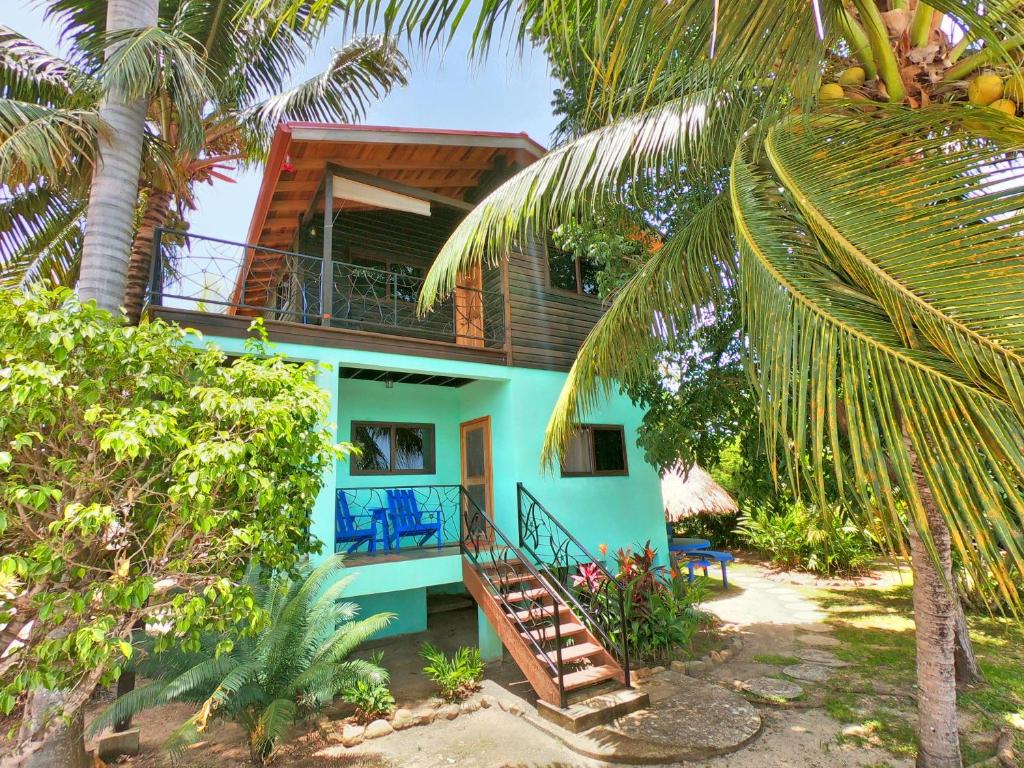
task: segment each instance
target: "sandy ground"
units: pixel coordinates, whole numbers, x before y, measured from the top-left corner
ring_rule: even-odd
[[[496,709],[488,709],[424,727],[410,729],[349,749],[323,740],[315,730],[297,729],[295,739],[280,754],[274,764],[291,768],[333,767],[360,768],[446,768],[451,765],[472,768],[593,768],[608,764],[581,757],[557,739],[535,728],[526,720]],[[759,563],[737,563],[731,574],[732,588],[727,592],[717,591],[706,606],[745,640],[738,658],[712,668],[707,676],[729,688],[736,681],[760,675],[778,675],[778,668],[752,660],[756,654],[791,654],[809,634],[828,634],[822,623],[824,615],[801,588],[836,584],[801,575],[775,574]],[[864,768],[886,764],[898,768],[911,765],[876,749],[841,745],[837,742],[842,726],[809,703],[791,707],[759,706],[764,725],[759,739],[737,753],[689,765],[710,768],[763,768],[770,765],[780,768]],[[419,673],[420,662],[416,650],[424,638],[450,650],[475,639],[475,610],[437,614],[428,637],[378,643],[393,677],[393,688],[401,706],[413,704],[430,696],[430,690]],[[239,768],[248,764],[243,735],[237,727],[223,726],[213,734],[210,742],[192,750],[181,764],[198,768]],[[191,713],[186,706],[173,706],[149,712],[137,720],[143,731],[143,754],[122,764],[148,768],[166,765],[158,746],[170,731]],[[488,668],[489,676],[528,699],[514,664],[508,661]],[[899,581],[899,575],[885,574],[879,578],[863,580],[865,586]]]

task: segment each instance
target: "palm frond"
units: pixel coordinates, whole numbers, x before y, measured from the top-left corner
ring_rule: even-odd
[[[542,233],[556,225],[575,218],[584,218],[607,202],[626,198],[630,194],[633,179],[645,173],[668,173],[680,168],[698,178],[709,177],[726,163],[726,150],[748,124],[754,101],[750,93],[722,94],[704,91],[594,131],[556,149],[509,179],[473,209],[449,238],[427,275],[418,307],[422,312],[453,291],[458,274],[487,258],[494,264],[534,233]]]
[[[259,735],[253,744],[261,754],[268,754],[272,751],[274,746],[295,720],[298,708],[295,702],[289,699],[278,698],[270,702],[262,711],[259,721]]]
[[[181,150],[195,154],[201,150],[205,136],[204,118],[208,101],[216,91],[216,79],[202,55],[195,40],[180,32],[169,32],[157,26],[113,33],[107,36],[107,45],[114,49],[97,74],[105,92],[116,91],[127,100],[165,97],[173,107],[178,134],[177,142]]]
[[[99,97],[98,83],[79,69],[72,63],[54,55],[9,27],[0,25],[0,97],[34,103],[52,107],[81,108],[96,105]]]
[[[742,144],[732,168],[731,193],[741,257],[741,298],[750,344],[758,362],[755,378],[767,440],[790,447],[786,454],[810,456],[821,497],[826,449],[840,455],[843,440],[848,441],[853,477],[844,486],[857,495],[861,508],[883,513],[889,531],[901,530],[900,507],[905,502],[924,540],[933,548],[910,457],[913,450],[966,567],[974,576],[996,573],[998,588],[1011,605],[1020,601],[1007,567],[1024,567],[1024,547],[1014,532],[1024,523],[1024,458],[1018,448],[1024,443],[1024,428],[1006,403],[981,387],[935,347],[925,344],[912,349],[893,325],[884,306],[835,267],[838,260],[791,204],[778,195],[781,181],[753,160],[750,146]],[[898,220],[898,207],[886,228],[892,233],[906,225]],[[800,475],[790,466],[793,483],[800,484]],[[839,411],[843,411],[846,435],[841,432]]]
[[[63,185],[57,188],[42,183],[15,190],[10,197],[0,199],[0,288],[26,287],[44,278],[58,285],[73,285],[77,275],[84,225],[85,201]]]
[[[171,699],[166,694],[166,682],[162,680],[157,680],[135,688],[131,691],[118,697],[91,722],[88,728],[88,734],[94,735],[122,720],[136,715],[144,711],[166,703]]]
[[[280,121],[287,120],[334,122],[353,122],[362,118],[369,104],[387,94],[393,87],[405,85],[408,63],[392,40],[378,35],[353,40],[334,52],[326,69],[316,76],[274,95],[246,112],[243,118],[262,145],[269,143],[269,138]]]
[[[1007,158],[1024,148],[1024,132],[1013,119],[997,137],[988,129],[984,140],[962,131],[965,109],[936,107],[926,112],[896,108],[870,118],[850,116],[812,123],[792,122],[774,128],[764,144],[774,172],[793,195],[803,215],[843,271],[880,303],[907,347],[932,346],[952,360],[977,385],[1009,403],[1024,422],[1024,262],[1020,257],[1024,219],[1024,169]]]
[[[694,315],[701,307],[720,301],[724,291],[729,290],[738,270],[729,201],[715,190],[709,190],[705,204],[637,272],[615,297],[608,309],[588,335],[567,377],[547,427],[541,459],[544,466],[553,467],[586,414],[599,406],[602,398],[620,386],[646,378],[655,364],[658,351],[671,344],[677,333],[688,328]]]
[[[90,165],[96,156],[97,139],[102,129],[102,123],[97,112],[91,109],[56,109],[28,102],[0,98],[0,177],[8,187],[32,183],[41,177],[51,178],[64,172],[77,176],[81,171],[81,164]]]

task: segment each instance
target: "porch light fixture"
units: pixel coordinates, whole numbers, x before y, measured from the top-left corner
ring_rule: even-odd
[[[384,378],[385,388],[390,389],[394,388],[394,381],[393,377],[388,373]]]

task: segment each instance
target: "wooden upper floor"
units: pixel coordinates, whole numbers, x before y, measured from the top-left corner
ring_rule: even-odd
[[[552,369],[569,369],[583,340],[602,313],[592,266],[554,249],[549,238],[533,238],[502,262],[461,276],[455,292],[424,318],[416,314],[416,303],[424,277],[447,238],[472,206],[513,173],[542,156],[545,150],[524,134],[450,131],[293,123],[281,125],[275,136],[245,243],[170,231],[158,232],[156,264],[150,289],[151,312],[215,335],[243,335],[253,317],[263,317],[272,339],[307,344],[345,347]]]

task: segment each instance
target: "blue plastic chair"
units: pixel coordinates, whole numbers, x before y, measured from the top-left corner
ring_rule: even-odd
[[[392,539],[395,551],[400,551],[401,537],[407,535],[421,537],[417,546],[422,546],[432,537],[436,538],[438,548],[442,548],[442,517],[441,510],[420,510],[413,489],[396,489],[386,491]],[[433,516],[433,520],[423,520],[425,514]]]
[[[336,493],[336,544],[350,544],[346,552],[352,553],[365,542],[368,546],[368,552],[372,555],[376,550],[376,544],[378,536],[376,520],[371,520],[370,528],[358,528],[357,523],[350,511],[347,497],[344,490],[339,489]]]

